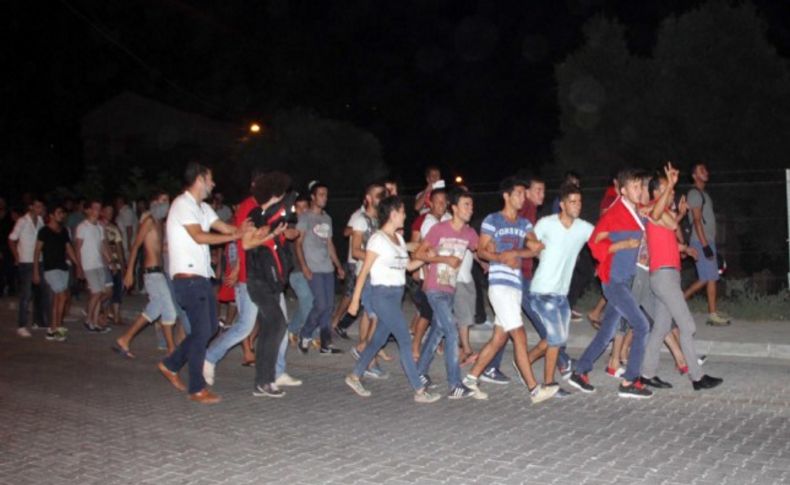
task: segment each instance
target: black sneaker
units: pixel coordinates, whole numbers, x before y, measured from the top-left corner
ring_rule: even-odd
[[[447,397],[450,400],[459,400],[472,397],[476,393],[462,384],[450,391]]]
[[[300,338],[298,342],[297,347],[302,354],[307,354],[309,350],[311,339],[307,338]]]
[[[651,398],[654,393],[645,387],[640,380],[636,380],[636,381],[627,386],[621,383],[618,389],[618,396],[623,398],[646,399]]]
[[[492,384],[506,385],[510,382],[510,378],[505,375],[498,368],[491,367],[484,372],[479,378],[481,381]]]
[[[285,392],[280,389],[273,383],[262,385],[256,385],[254,390],[252,394],[256,397],[267,397],[280,398],[284,396]]]
[[[431,379],[428,375],[424,374],[419,376],[421,382],[424,388],[429,389],[433,389],[437,387],[437,386]]]
[[[723,383],[723,379],[709,376],[704,374],[701,379],[697,381],[692,381],[693,389],[696,391],[714,388]]]
[[[343,339],[348,340],[350,339],[349,335],[345,329],[338,326],[334,328],[334,331],[337,336]]]
[[[643,377],[640,378],[642,384],[653,388],[660,389],[668,389],[673,387],[671,383],[664,381],[657,376],[650,378]]]
[[[558,367],[558,369],[561,375],[562,379],[567,381],[571,376],[573,372],[574,365],[575,363],[573,359],[569,359],[568,363],[566,367]]]
[[[341,354],[345,353],[341,350],[330,346],[326,347],[324,347],[320,348],[320,352],[319,350],[320,355],[330,355]]]
[[[568,383],[574,387],[585,393],[591,393],[595,392],[595,387],[590,384],[588,374],[578,374],[574,372],[569,379]]]

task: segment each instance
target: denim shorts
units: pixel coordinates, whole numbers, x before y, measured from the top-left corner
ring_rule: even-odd
[[[145,290],[148,296],[148,302],[142,314],[147,321],[152,322],[161,317],[162,325],[174,325],[177,316],[175,305],[164,273],[148,273],[143,275]]]
[[[62,293],[68,288],[69,278],[69,274],[67,270],[56,269],[52,270],[44,271],[44,279],[49,286],[53,293]]]
[[[102,268],[89,269],[84,271],[85,280],[86,280],[88,288],[91,293],[101,293],[105,291],[105,289],[112,286],[112,281],[111,276],[106,268],[102,267]]]
[[[715,244],[709,243],[710,248],[713,252],[713,259],[707,259],[703,253],[702,244],[698,241],[695,240],[691,242],[691,246],[698,252],[698,258],[695,264],[699,281],[718,281],[719,279],[718,263],[717,258],[717,252]]]
[[[570,306],[566,295],[547,294],[536,294],[532,293],[529,297],[530,306],[537,317],[541,320],[546,332],[546,339],[549,345],[553,347],[560,347],[566,345],[569,331],[570,315]]]

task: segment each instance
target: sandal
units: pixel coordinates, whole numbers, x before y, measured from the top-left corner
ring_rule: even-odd
[[[116,343],[115,343],[111,346],[111,350],[116,353],[125,358],[130,359],[135,359],[135,355],[131,353],[129,349],[125,349]]]

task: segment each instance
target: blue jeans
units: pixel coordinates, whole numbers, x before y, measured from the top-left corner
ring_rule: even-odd
[[[166,275],[166,279],[169,291],[172,299],[175,304],[175,308],[177,316],[181,323],[185,333],[187,335],[191,333],[191,327],[188,316],[182,307],[178,303],[176,299],[174,287],[172,278],[168,275]],[[163,336],[160,343],[162,348],[164,348],[164,339]]]
[[[172,372],[178,372],[184,365],[188,363],[189,377],[189,393],[196,393],[207,387],[203,375],[203,367],[206,354],[207,344],[216,331],[218,326],[216,300],[210,280],[202,277],[194,277],[183,279],[174,279],[173,284],[177,303],[184,309],[191,325],[191,331],[177,347],[171,355],[163,360],[164,365]]]
[[[314,299],[312,292],[304,275],[300,272],[292,272],[289,277],[289,281],[290,285],[297,297],[298,302],[298,306],[291,319],[288,325],[288,332],[294,334],[298,334],[304,325],[307,318],[313,306]]]
[[[459,359],[459,338],[457,325],[453,316],[453,294],[439,291],[427,291],[426,295],[433,311],[433,319],[428,336],[422,348],[416,370],[420,374],[427,374],[435,352],[441,340],[445,338],[445,347],[444,351],[448,385],[451,391],[461,385],[461,375]]]
[[[614,336],[618,322],[622,317],[626,320],[633,331],[633,339],[624,379],[632,382],[640,377],[642,364],[649,331],[649,324],[644,314],[631,294],[631,282],[611,282],[602,286],[604,296],[607,300],[607,306],[602,319],[601,327],[583,354],[578,363],[576,373],[581,374],[587,373],[592,370],[594,363],[604,351]]]
[[[335,284],[334,273],[314,273],[308,283],[313,296],[313,306],[300,333],[300,338],[311,338],[316,328],[320,328],[321,342],[321,347],[327,347],[331,342],[331,321],[332,311],[334,304],[334,286]]]
[[[530,291],[531,279],[524,278],[522,282],[522,309],[538,334],[541,340],[545,340],[547,336],[546,330],[539,317],[532,309],[530,303]],[[505,344],[497,353],[492,360],[488,367],[490,369],[492,368],[499,369],[507,346]],[[560,349],[558,360],[558,366],[562,369],[567,368],[570,358],[566,351],[566,347],[564,344]]]
[[[238,283],[235,287],[236,302],[238,310],[238,314],[237,321],[225,332],[219,335],[211,344],[206,354],[206,360],[212,364],[216,364],[226,355],[229,350],[249,336],[253,329],[258,313],[258,307],[250,298],[246,283]]]
[[[377,326],[370,342],[362,353],[354,368],[353,373],[361,377],[377,353],[387,343],[390,333],[394,336],[399,347],[400,361],[405,374],[412,387],[417,390],[423,387],[413,357],[411,346],[411,339],[405,318],[402,311],[403,286],[371,286],[371,303],[378,318]]]
[[[275,378],[277,378],[286,372],[286,354],[288,347],[288,336],[286,331],[283,337],[278,350],[278,355],[275,367]],[[283,292],[280,295],[280,308],[287,321],[288,318],[287,305]]]

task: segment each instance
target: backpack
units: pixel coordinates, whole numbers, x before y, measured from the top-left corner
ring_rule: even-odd
[[[693,217],[690,212],[682,219],[680,225],[685,244],[690,244],[692,234],[694,230]],[[692,186],[692,190],[696,190],[700,193],[702,200],[702,204],[700,207],[700,211],[704,210],[705,202],[705,197],[704,193],[697,188]],[[703,215],[702,220],[703,224],[706,222]]]

